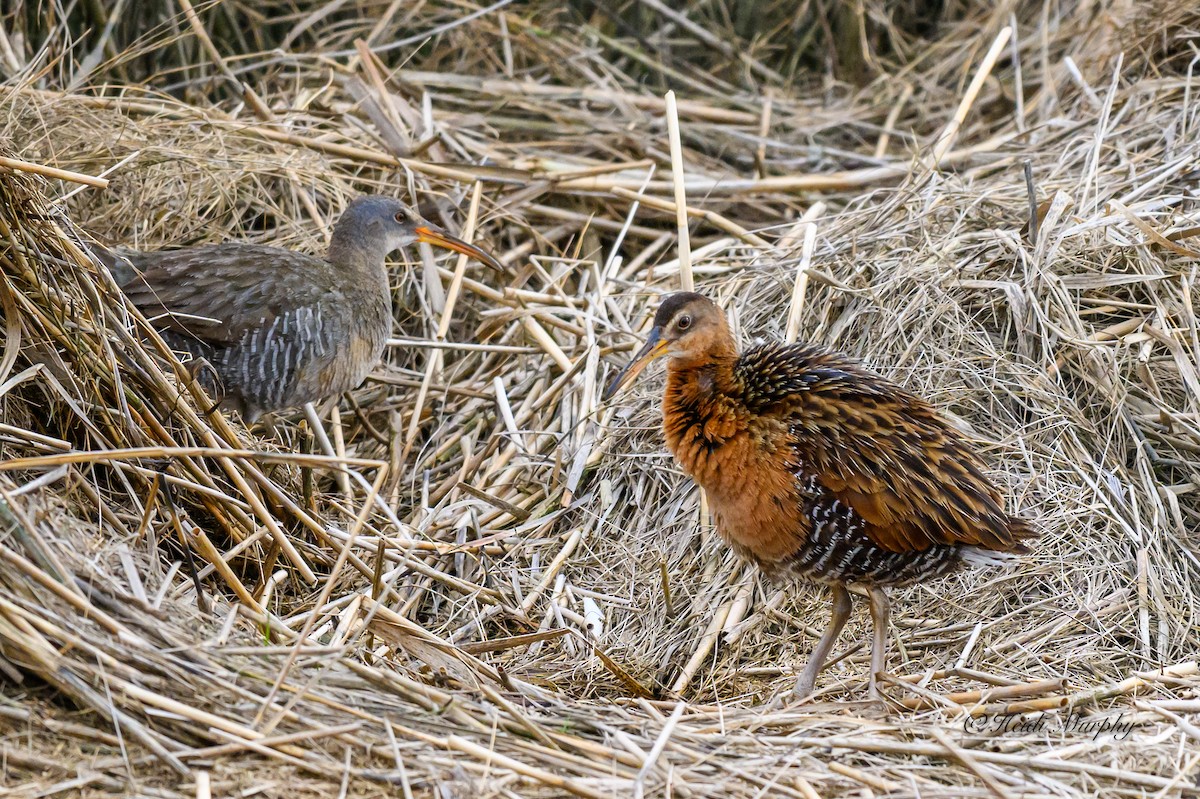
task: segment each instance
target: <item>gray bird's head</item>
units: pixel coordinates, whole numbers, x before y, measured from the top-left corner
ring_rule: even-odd
[[[421,241],[467,255],[501,272],[504,268],[491,254],[448,233],[417,215],[411,208],[396,199],[382,196],[361,196],[352,201],[335,226],[330,246],[330,259],[336,261],[351,259],[378,263],[395,250]]]

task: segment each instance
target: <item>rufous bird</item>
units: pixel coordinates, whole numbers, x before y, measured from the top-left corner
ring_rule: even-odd
[[[493,256],[426,221],[398,200],[379,196],[361,196],[352,201],[336,223],[325,258],[263,245],[239,242],[146,252],[121,249],[97,252],[129,299],[160,331],[168,346],[212,367],[215,384],[206,368],[196,370],[203,386],[220,397],[220,406],[238,411],[248,425],[264,414],[318,402],[357,387],[380,359],[392,326],[392,300],[385,260],[391,252],[419,241],[463,253],[498,270],[502,267]]]
[[[998,489],[986,476],[977,450],[927,402],[835,351],[811,344],[767,344],[739,353],[723,311],[703,295],[686,292],[667,295],[658,309],[647,342],[604,392],[606,400],[631,381],[656,357],[669,359],[662,409],[666,445],[684,470],[705,490],[716,528],[726,543],[776,581],[798,579],[827,584],[832,594],[832,615],[795,687],[797,696],[808,696],[853,608],[848,585],[866,589],[874,628],[869,685],[871,697],[877,697],[876,675],[884,670],[890,606],[886,588],[939,578],[964,566],[998,563],[1028,551],[1024,542],[1037,535],[1029,521],[1006,512]]]

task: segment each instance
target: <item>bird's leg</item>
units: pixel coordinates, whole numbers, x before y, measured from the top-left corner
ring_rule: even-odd
[[[218,408],[224,400],[223,389],[219,375],[211,361],[202,356],[195,356],[184,364],[190,380],[210,394],[218,395],[212,405],[203,412],[204,417],[211,416]]]
[[[888,637],[888,628],[890,612],[890,601],[887,594],[883,588],[876,586],[869,589],[869,599],[874,631],[871,660],[871,668],[869,680],[869,696],[873,699],[880,698],[877,683],[877,676],[884,671]]]
[[[192,387],[187,389],[191,392],[193,399],[197,399],[196,386],[211,394],[210,386],[220,391],[220,380],[215,368],[209,360],[201,356],[197,356],[181,362],[189,383]],[[216,411],[221,404],[222,400],[218,399],[209,407],[202,411],[202,416],[209,417]],[[176,398],[176,402],[181,402],[185,392],[181,391]],[[211,376],[211,382],[205,382],[205,375]]]
[[[816,677],[824,665],[837,638],[849,618],[852,608],[852,601],[849,591],[842,584],[834,583],[829,586],[832,594],[832,611],[829,623],[813,650],[808,663],[801,675],[794,690],[794,695],[798,698],[812,695]]]
[[[211,378],[214,385],[219,385],[220,380],[219,375],[211,361],[203,356],[195,356],[184,363],[186,369],[190,379],[202,385],[204,384],[206,376]]]

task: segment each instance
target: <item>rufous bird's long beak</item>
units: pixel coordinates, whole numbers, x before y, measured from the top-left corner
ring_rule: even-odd
[[[475,246],[448,234],[439,228],[426,224],[414,228],[418,240],[466,255],[479,261],[500,272],[504,271],[503,265],[491,254]]]
[[[650,362],[668,352],[669,342],[661,338],[661,328],[656,326],[652,328],[645,344],[637,353],[632,360],[612,381],[603,394],[602,398],[605,402],[611,398],[626,385],[632,382]]]

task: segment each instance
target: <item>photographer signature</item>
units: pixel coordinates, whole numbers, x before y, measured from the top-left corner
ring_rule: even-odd
[[[1006,734],[1027,735],[1042,733],[1055,726],[1054,721],[1060,720],[1062,733],[1090,734],[1093,741],[1104,735],[1111,735],[1114,740],[1125,740],[1134,729],[1134,723],[1124,721],[1125,713],[1114,716],[1087,716],[1071,710],[1065,717],[1055,713],[1022,714],[1016,713],[980,715],[974,717],[968,716],[963,719],[964,733],[975,734],[1002,735]]]

